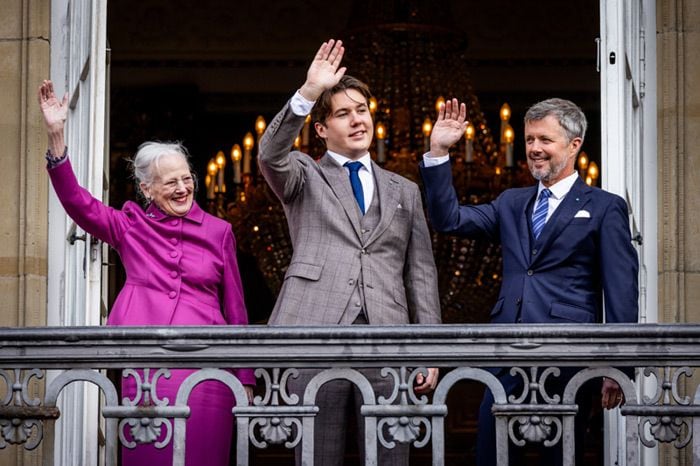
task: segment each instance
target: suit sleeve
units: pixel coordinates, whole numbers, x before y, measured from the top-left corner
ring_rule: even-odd
[[[482,238],[492,241],[498,241],[499,230],[498,215],[498,199],[492,203],[479,205],[459,205],[457,195],[453,185],[451,164],[446,163],[431,167],[425,167],[421,161],[419,167],[423,179],[428,213],[432,225],[435,230],[442,233],[449,233],[478,238]]]
[[[99,200],[93,197],[91,193],[79,185],[69,160],[48,170],[49,177],[59,200],[70,218],[85,231],[112,246],[117,247],[125,231],[131,224],[127,210],[121,211],[105,205]]]
[[[606,323],[636,323],[638,319],[638,274],[639,266],[637,253],[631,242],[628,213],[625,201],[618,196],[614,196],[612,200],[608,205],[602,220],[600,235],[599,259],[605,305]]]
[[[421,197],[417,186],[413,185],[413,198],[412,211],[413,215],[411,232],[408,245],[404,271],[404,282],[407,295],[407,301],[411,323],[424,324],[441,324],[441,316],[438,289],[437,272],[433,255],[430,235],[425,219]]]
[[[269,185],[278,198],[285,204],[289,203],[296,199],[302,192],[305,180],[304,162],[304,154],[297,152],[290,152],[295,138],[303,127],[305,116],[294,115],[288,102],[283,109],[278,113],[267,128],[260,140],[259,165],[261,172]],[[311,161],[309,157],[305,158]]]
[[[248,320],[243,294],[243,289],[236,257],[236,252],[235,241],[232,231],[229,226],[225,231],[222,249],[222,254],[224,267],[220,293],[224,315],[227,323],[230,325],[248,325]],[[235,369],[234,372],[237,378],[244,384],[251,385],[255,385],[255,377],[252,369]]]

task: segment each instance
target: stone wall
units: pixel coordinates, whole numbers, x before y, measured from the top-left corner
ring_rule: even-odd
[[[35,96],[39,83],[49,74],[49,50],[50,0],[0,0],[0,163],[0,326],[34,326],[46,324],[47,241],[47,198],[48,186],[42,154],[45,150],[46,140]],[[31,452],[10,447],[0,451],[0,465],[41,465],[40,451]]]

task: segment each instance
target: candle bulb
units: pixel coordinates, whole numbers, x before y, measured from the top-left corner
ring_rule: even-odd
[[[293,148],[296,150],[300,150],[301,146],[301,137],[299,134],[294,140],[293,144]]]
[[[445,104],[445,99],[443,96],[439,96],[436,100],[435,107],[436,113],[438,113]]]
[[[214,199],[215,195],[216,185],[214,181],[214,178],[216,175],[218,167],[214,159],[211,159],[208,165],[207,170],[208,172],[205,179],[205,184],[207,188],[207,199]]]
[[[422,131],[424,136],[424,152],[429,152],[430,148],[430,136],[432,129],[432,122],[430,118],[426,118],[423,123],[422,127]]]
[[[587,178],[591,178],[591,186],[596,186],[598,177],[599,177],[599,169],[597,164],[593,161],[591,161],[588,166],[587,174]]]
[[[377,147],[377,163],[386,163],[386,151],[385,144],[386,130],[384,125],[382,122],[378,122],[376,127]]]
[[[265,119],[261,116],[257,116],[255,123],[255,128],[257,135],[257,141],[256,139],[257,147],[257,156],[258,160],[260,156],[260,140],[266,128],[266,124]]]
[[[378,103],[376,98],[374,97],[370,97],[369,100],[369,110],[372,117],[374,117],[375,114],[378,107]]]
[[[217,189],[219,193],[225,193],[225,183],[224,179],[226,159],[223,151],[219,150],[217,154],[215,160],[218,168],[217,175]]]
[[[581,151],[579,155],[577,163],[579,171],[580,176],[584,177],[585,174],[589,164],[589,162],[587,154],[583,151]]]
[[[249,131],[245,136],[243,142],[244,151],[243,158],[243,174],[251,174],[251,167],[252,149],[254,145],[254,139],[252,134]]]
[[[506,147],[506,167],[513,167],[514,163],[513,156],[513,151],[514,131],[510,125],[506,125],[504,132],[504,140]]]
[[[234,184],[241,184],[241,161],[242,157],[241,150],[240,146],[237,144],[233,144],[231,151],[231,157],[233,165],[233,180]]]
[[[465,133],[466,142],[465,147],[466,147],[465,154],[465,158],[466,162],[473,162],[473,144],[475,133],[475,129],[472,123],[468,123]]]
[[[505,130],[511,115],[511,110],[510,106],[505,102],[500,109],[500,118],[501,122],[500,131],[500,143],[502,144],[505,142],[504,137]]]

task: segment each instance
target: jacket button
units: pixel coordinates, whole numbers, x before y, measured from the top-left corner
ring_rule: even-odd
[[[174,245],[178,243],[178,239],[176,238],[171,238],[170,242]]]
[[[174,299],[177,295],[178,294],[174,291],[170,291],[168,295],[170,299]]]
[[[170,257],[175,258],[178,256],[178,252],[176,251],[171,251],[170,253]]]
[[[178,272],[176,271],[171,271],[170,274],[171,278],[177,278],[178,276]]]
[[[533,249],[532,251],[532,255],[536,255],[538,251],[537,249]]]
[[[522,303],[522,297],[521,299],[520,297],[516,299],[516,304],[518,304],[518,305]]]
[[[532,271],[531,269],[527,271],[527,275],[530,276],[532,276],[534,272],[533,273],[533,269]]]
[[[356,301],[355,304],[356,307],[360,307],[361,306],[361,302],[360,301]]]
[[[353,279],[349,279],[348,284],[352,286],[354,284],[354,280]]]
[[[174,220],[173,219],[171,223],[173,226],[177,226],[179,224],[179,220],[175,219]]]
[[[517,323],[522,323],[522,318],[518,318],[516,322]]]

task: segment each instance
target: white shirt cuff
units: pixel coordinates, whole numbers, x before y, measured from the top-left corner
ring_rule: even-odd
[[[424,167],[431,167],[440,165],[449,162],[449,158],[450,158],[449,154],[444,156],[432,157],[428,155],[430,153],[423,154]]]
[[[293,113],[298,116],[304,116],[309,115],[316,101],[310,101],[305,98],[301,95],[299,91],[296,91],[290,101],[290,107]]]

